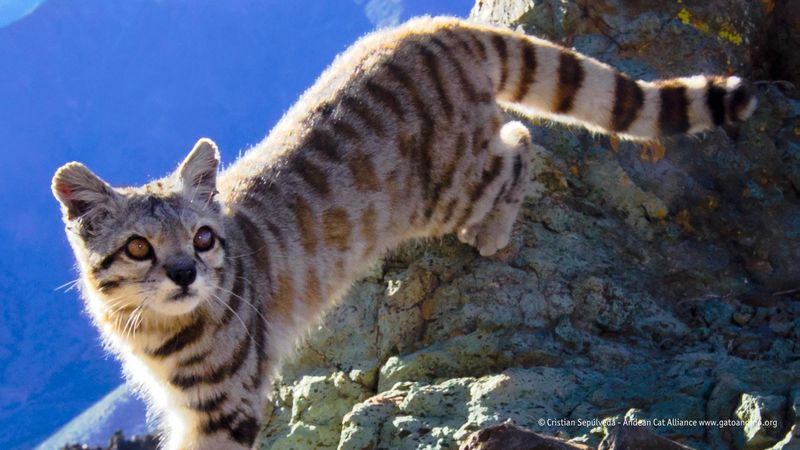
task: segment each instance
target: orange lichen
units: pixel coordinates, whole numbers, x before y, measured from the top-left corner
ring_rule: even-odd
[[[640,154],[640,158],[645,161],[653,162],[657,162],[665,157],[666,150],[662,143],[654,142],[650,144],[643,147]]]
[[[462,336],[466,334],[463,330],[459,329],[453,329],[455,330],[451,330],[448,334],[448,337],[455,337]]]
[[[684,232],[689,233],[695,233],[695,229],[691,224],[689,210],[683,209],[677,213],[675,217],[675,221],[681,226]]]
[[[611,135],[609,139],[609,141],[611,148],[615,153],[619,151],[620,143],[620,138],[616,135]]]
[[[556,169],[552,169],[554,170],[546,171],[539,175],[538,180],[543,183],[548,190],[553,191],[560,191],[566,189],[568,186],[568,184],[564,173]]]
[[[660,208],[653,211],[652,216],[660,221],[662,221],[667,217],[668,211],[664,209]]]
[[[436,302],[433,296],[426,296],[422,301],[420,305],[420,311],[422,319],[426,321],[429,321],[433,319],[436,313]]]

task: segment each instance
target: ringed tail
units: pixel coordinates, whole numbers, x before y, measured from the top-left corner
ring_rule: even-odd
[[[485,66],[493,83],[498,101],[529,115],[548,118],[560,122],[578,124],[591,130],[635,140],[650,140],[675,134],[695,133],[721,125],[735,125],[748,118],[756,108],[757,102],[748,84],[738,77],[700,75],[654,81],[635,80],[607,64],[544,40],[503,29],[460,22],[458,26],[475,38],[483,50],[480,56],[485,56]]]

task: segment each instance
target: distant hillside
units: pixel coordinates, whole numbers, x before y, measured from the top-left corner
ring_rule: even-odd
[[[118,431],[129,436],[144,435],[155,430],[146,423],[146,413],[144,404],[128,389],[126,385],[121,385],[98,402],[75,418],[38,446],[36,450],[57,450],[69,444],[80,444],[92,447],[101,447],[107,444],[110,438]]]
[[[130,439],[126,439],[121,431],[117,431],[110,439],[107,445],[94,447],[83,444],[76,444],[64,446],[58,450],[158,450],[158,441],[154,436],[150,435],[141,437],[137,436]]]

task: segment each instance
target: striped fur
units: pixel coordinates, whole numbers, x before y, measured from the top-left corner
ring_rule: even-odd
[[[756,103],[740,79],[702,76],[654,82],[636,81],[600,62],[540,39],[448,18],[425,18],[365,37],[337,59],[262,142],[217,176],[219,157],[213,142],[201,140],[175,173],[139,188],[113,188],[76,162],[68,164],[55,173],[53,191],[61,202],[68,236],[79,263],[87,307],[110,349],[122,359],[129,379],[139,384],[153,411],[162,417],[167,449],[250,448],[257,434],[268,376],[313,321],[333,302],[342,296],[359,273],[385,251],[408,239],[453,232],[487,256],[506,246],[526,188],[531,142],[528,130],[518,122],[503,124],[501,105],[633,139],[651,139],[741,121],[751,114]]]

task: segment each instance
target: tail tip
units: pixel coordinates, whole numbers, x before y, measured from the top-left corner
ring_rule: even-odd
[[[732,125],[738,124],[750,118],[757,108],[758,102],[753,89],[750,83],[737,76],[731,76],[727,78],[725,85],[726,91],[725,101],[727,112],[727,122]]]

